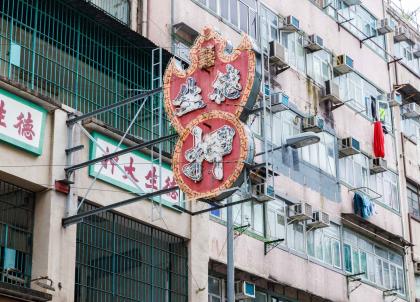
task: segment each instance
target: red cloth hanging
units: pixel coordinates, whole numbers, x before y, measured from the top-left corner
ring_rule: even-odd
[[[379,158],[384,158],[385,154],[385,148],[384,135],[383,131],[382,124],[380,121],[376,121],[375,123],[374,121],[374,137],[373,148],[375,157]]]

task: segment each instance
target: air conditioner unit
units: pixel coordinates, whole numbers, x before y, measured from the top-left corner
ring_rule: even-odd
[[[326,82],[325,80],[325,87],[326,88],[322,89],[322,94],[321,101],[326,101],[330,100],[333,105],[338,105],[343,103],[339,96],[339,88],[338,84],[337,84],[331,80],[327,80]]]
[[[419,275],[420,273],[420,262],[414,262],[414,273]]]
[[[323,131],[325,122],[323,118],[316,115],[315,116],[303,118],[302,125],[302,131],[305,132],[311,131],[317,133],[321,132]]]
[[[341,158],[354,155],[360,153],[360,145],[359,141],[352,137],[348,137],[340,140],[339,147],[339,158]]]
[[[261,202],[265,202],[270,201],[275,199],[275,197],[274,188],[266,183],[267,182],[261,182],[263,183],[256,184],[252,186],[252,196],[256,201]]]
[[[235,300],[239,300],[254,299],[255,297],[255,284],[252,283],[247,281],[239,281],[235,283]]]
[[[387,169],[387,163],[385,159],[379,158],[372,158],[374,159],[370,159],[370,174],[375,174],[385,172]]]
[[[279,43],[275,41],[271,41],[270,44],[270,53],[269,51],[270,57],[270,63],[271,63],[281,68],[287,67],[288,66],[287,61],[287,50]]]
[[[305,48],[309,49],[311,51],[315,51],[322,50],[324,46],[323,41],[323,39],[319,36],[315,34],[311,34],[313,35],[309,35],[307,40],[305,44]]]
[[[289,219],[295,221],[301,221],[308,220],[312,219],[313,215],[313,213],[312,206],[308,203],[304,202],[292,205],[289,206]]]
[[[286,110],[288,109],[289,101],[289,96],[282,92],[276,92],[272,94],[271,94],[270,98],[271,102],[271,110],[274,114],[275,113]]]
[[[416,103],[413,102],[413,103],[406,104],[402,106],[402,113],[403,117],[408,118],[415,118],[420,117],[420,106]]]
[[[359,5],[361,4],[361,0],[343,0],[344,3],[349,6]]]
[[[395,91],[391,91],[393,92],[387,94],[387,98],[390,106],[401,106],[402,104],[402,96],[399,92],[394,90]]]
[[[300,27],[299,22],[299,20],[295,17],[291,15],[289,16],[288,16],[284,19],[282,28],[280,29],[284,30],[293,31],[298,31]]]
[[[420,58],[420,43],[418,43],[414,46],[413,51],[413,56],[416,58]]]
[[[339,74],[345,74],[350,72],[353,71],[354,62],[352,58],[347,55],[343,54],[334,58],[334,63],[333,65],[334,71],[338,73]]]
[[[411,36],[409,31],[406,27],[402,26],[397,26],[395,29],[394,37],[394,41],[397,42],[399,42],[411,40]]]
[[[319,228],[327,227],[330,226],[330,221],[329,214],[326,213],[322,211],[315,211],[314,213],[313,211],[312,221],[308,223],[307,224],[308,227],[312,229]]]
[[[379,35],[384,35],[384,34],[392,32],[393,30],[392,25],[391,27],[391,22],[389,18],[385,18],[385,19],[380,20],[379,25],[377,28],[377,31]]]

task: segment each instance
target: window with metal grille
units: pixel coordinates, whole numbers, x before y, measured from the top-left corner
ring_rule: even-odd
[[[9,283],[29,288],[31,276],[32,250],[33,219],[35,194],[8,183],[0,181],[0,244],[1,248],[0,261],[0,282]]]
[[[156,63],[149,44],[145,45],[128,39],[114,31],[110,26],[105,26],[74,8],[62,0],[51,1],[43,0],[11,0],[0,2],[0,76],[31,89],[44,96],[86,113],[122,100],[127,97],[152,88],[152,63]],[[144,140],[150,140],[158,135],[158,127],[153,127],[156,122],[152,113],[157,97],[153,102],[147,101],[129,134]],[[141,101],[109,111],[95,117],[111,126],[124,132],[139,108]],[[164,117],[162,136],[170,132],[170,122]],[[174,146],[174,142],[165,142],[163,148],[167,153]]]
[[[77,240],[75,301],[79,302],[112,301],[140,301],[181,302],[188,300],[188,270],[187,266],[188,256],[186,243],[184,239],[157,229],[113,212],[105,212],[85,219],[77,228]],[[90,210],[97,207],[89,204],[83,204],[82,211]]]

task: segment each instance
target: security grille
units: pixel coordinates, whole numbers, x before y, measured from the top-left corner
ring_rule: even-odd
[[[183,302],[188,300],[188,272],[187,263],[188,259],[186,242],[181,238],[112,212],[105,212],[98,215],[89,217],[77,226],[76,286],[75,291],[75,301],[81,302],[110,301],[136,301]],[[94,209],[92,204],[84,204],[83,211]]]

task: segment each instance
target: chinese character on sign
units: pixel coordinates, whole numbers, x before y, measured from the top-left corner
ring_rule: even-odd
[[[134,173],[136,169],[133,166],[133,161],[134,161],[132,157],[130,155],[130,163],[127,167],[125,164],[124,169],[126,172],[131,178],[133,180],[136,182],[138,182],[138,180],[139,179],[135,178]],[[123,178],[125,179],[129,178],[125,175],[123,175]]]
[[[33,129],[33,121],[31,117],[31,113],[29,112],[27,113],[27,117],[25,120],[24,115],[21,111],[21,113],[17,118],[18,122],[13,126],[18,129],[18,134],[25,137],[26,139],[31,140],[32,140],[35,135],[35,132],[31,129]]]
[[[106,170],[108,166],[108,162],[110,163],[111,167],[111,172],[112,176],[114,174],[114,170],[116,163],[119,159],[117,155],[116,157],[106,159],[101,162],[102,165]],[[110,148],[106,147],[106,153],[105,151],[104,155],[110,154],[109,149]]]
[[[147,183],[145,184],[146,188],[149,188],[158,189],[157,184],[157,178],[158,176],[156,172],[156,168],[154,165],[151,170],[150,169],[146,176]]]
[[[208,69],[213,66],[215,65],[215,61],[216,57],[215,53],[215,49],[214,45],[210,45],[210,46],[202,48],[199,51],[199,58],[198,60],[200,69]]]
[[[226,68],[227,73],[225,74],[219,71],[217,72],[217,76],[213,84],[213,93],[209,95],[209,98],[219,104],[223,102],[227,99],[233,100],[239,98],[240,94],[241,94],[242,86],[239,81],[240,81],[240,73],[238,69],[236,69],[231,65],[227,63]]]
[[[6,112],[5,107],[4,109],[5,104],[3,100],[1,100],[0,103],[0,126],[6,127],[6,125],[5,120],[4,122]]]
[[[172,177],[172,179],[168,176],[165,180],[165,184],[162,189],[168,189],[176,186],[176,183],[174,177]],[[166,194],[171,198],[171,199],[176,201],[178,198],[178,193],[177,191],[173,191]]]

